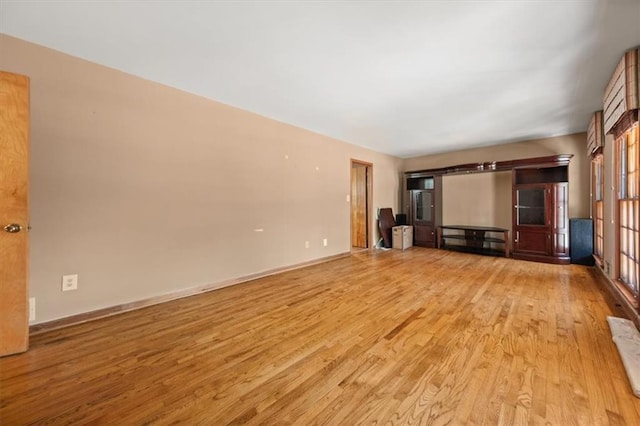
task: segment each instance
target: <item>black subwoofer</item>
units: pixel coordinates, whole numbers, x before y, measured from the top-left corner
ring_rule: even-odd
[[[570,230],[570,255],[571,263],[574,264],[592,266],[596,263],[593,258],[593,219],[573,218],[569,220]]]

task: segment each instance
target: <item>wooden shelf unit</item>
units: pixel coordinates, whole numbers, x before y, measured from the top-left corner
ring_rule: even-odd
[[[442,225],[437,227],[437,248],[447,248],[474,253],[495,255],[498,254],[510,257],[509,230],[504,228],[476,226],[456,225]],[[445,239],[451,239],[465,242],[465,245],[454,245],[446,246]],[[503,244],[505,248],[501,251],[491,247],[491,244]],[[462,234],[457,233],[453,234],[445,234],[444,230],[461,231],[465,232]],[[502,234],[503,238],[486,235],[492,233]]]

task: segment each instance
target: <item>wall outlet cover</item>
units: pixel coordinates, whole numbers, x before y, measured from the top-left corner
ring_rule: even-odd
[[[73,274],[71,275],[64,275],[62,278],[62,291],[66,291],[77,290],[78,286],[78,276],[77,274]]]

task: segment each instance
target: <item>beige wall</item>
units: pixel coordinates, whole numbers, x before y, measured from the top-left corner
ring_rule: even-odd
[[[590,161],[586,154],[586,133],[576,134],[466,150],[443,154],[419,157],[404,160],[403,170],[410,171],[449,166],[468,163],[502,161],[559,154],[573,154],[569,168],[569,217],[589,217]],[[444,177],[443,204],[449,214],[463,210],[467,211],[474,206],[474,202],[482,204],[483,194],[487,193],[489,198],[498,196],[500,203],[494,205],[494,211],[483,204],[482,211],[496,216],[490,219],[486,217],[479,219],[489,225],[501,226],[511,215],[511,185],[506,185],[504,179],[496,178],[492,181],[489,173],[469,174],[467,178]],[[452,222],[443,210],[443,223],[452,223]],[[467,196],[473,196],[472,200],[468,201]],[[509,199],[509,205],[504,201]]]
[[[350,205],[345,198],[350,190],[350,158],[373,163],[373,207],[398,207],[400,160],[231,107],[0,34],[0,69],[31,77],[31,215],[30,292],[37,302],[37,323],[211,283],[350,251]],[[79,290],[61,293],[61,275],[79,273]],[[322,247],[322,238],[328,238],[328,247]]]
[[[447,176],[443,177],[443,218],[444,224],[452,225],[457,224],[479,226],[493,226],[511,229],[512,225],[511,216],[511,210],[512,198],[511,193],[512,183],[511,172],[497,172],[493,173],[466,174]]]

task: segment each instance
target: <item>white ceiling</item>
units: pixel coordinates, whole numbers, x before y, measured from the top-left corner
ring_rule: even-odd
[[[602,108],[602,93],[615,66],[624,51],[640,45],[640,0],[491,0],[447,1],[84,1],[24,1],[0,0],[0,28],[1,32],[253,112],[381,152],[406,157],[585,131],[592,112]]]

